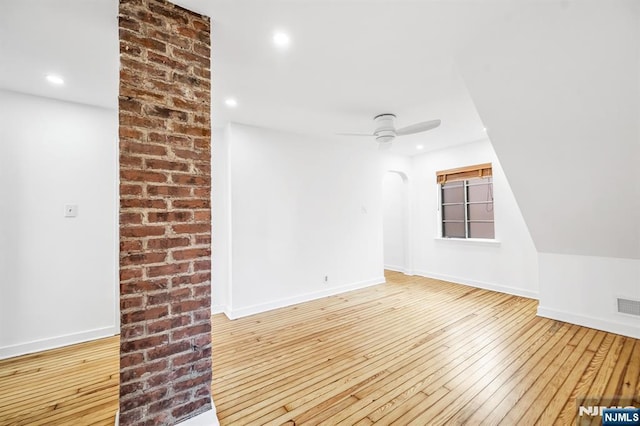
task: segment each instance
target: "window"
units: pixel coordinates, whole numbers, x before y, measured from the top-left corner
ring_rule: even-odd
[[[440,186],[440,201],[442,238],[468,238],[493,239],[495,235],[494,231],[493,192],[491,163],[462,168],[437,172],[437,179]]]

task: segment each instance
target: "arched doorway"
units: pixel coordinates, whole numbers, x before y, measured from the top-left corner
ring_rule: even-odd
[[[383,178],[382,196],[383,204],[383,234],[384,256],[384,265],[385,269],[406,273],[410,273],[411,269],[410,258],[409,227],[409,202],[408,179],[405,173],[398,171],[391,170],[386,172]]]

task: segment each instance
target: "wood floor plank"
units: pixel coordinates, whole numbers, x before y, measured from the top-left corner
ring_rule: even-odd
[[[640,404],[640,340],[536,317],[537,301],[421,277],[386,272],[388,283],[231,321],[223,315],[212,316],[213,366],[212,391],[222,425],[266,424],[273,425],[371,425],[480,424],[563,425],[576,424],[576,397],[626,396]],[[0,361],[0,425],[112,425],[118,402],[118,336],[88,343]]]

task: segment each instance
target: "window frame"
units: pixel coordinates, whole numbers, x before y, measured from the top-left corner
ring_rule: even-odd
[[[446,240],[481,241],[496,241],[495,215],[492,214],[493,220],[469,219],[469,206],[476,204],[492,205],[492,213],[495,213],[495,206],[493,182],[492,175],[487,176],[475,176],[463,179],[458,179],[451,181],[438,183],[438,190],[439,230],[439,238]],[[444,190],[447,183],[462,183],[463,193],[463,202],[444,203]],[[469,186],[491,185],[489,189],[491,196],[491,201],[469,201]],[[493,224],[493,237],[470,237],[470,223],[489,223]],[[445,220],[444,215],[444,207],[459,205],[463,206],[463,220],[453,219]],[[464,236],[449,237],[445,235],[445,223],[463,223],[464,227]]]

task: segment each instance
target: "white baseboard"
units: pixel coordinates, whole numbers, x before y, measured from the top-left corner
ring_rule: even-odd
[[[0,348],[0,359],[4,359],[32,353],[61,347],[89,341],[112,336],[119,334],[119,330],[115,326],[111,326],[98,329],[90,330],[59,336],[1,347]]]
[[[634,326],[609,320],[575,314],[560,310],[538,306],[537,315],[543,317],[570,323],[595,329],[613,333],[638,339],[640,339],[640,326]]]
[[[396,272],[404,273],[406,272],[405,268],[400,266],[394,265],[389,265],[385,264],[384,267],[385,270],[388,270]]]
[[[414,271],[416,275],[456,283],[493,291],[529,298],[538,300],[539,296],[537,292],[532,291],[519,288],[490,283],[464,278],[425,271]]]
[[[384,265],[384,269],[396,272],[399,272],[409,276],[414,275],[413,271],[411,271],[403,267],[394,265]]]
[[[222,313],[224,313],[226,309],[227,308],[223,305],[212,305],[211,308],[211,315]]]
[[[310,301],[324,297],[330,296],[375,285],[382,284],[386,282],[384,277],[379,277],[373,279],[352,283],[323,290],[299,295],[292,297],[271,301],[266,303],[237,308],[229,308],[224,313],[231,319],[235,319],[260,313],[301,303]]]

